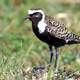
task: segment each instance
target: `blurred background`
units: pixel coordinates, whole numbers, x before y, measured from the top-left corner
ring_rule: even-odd
[[[24,18],[27,14],[28,9],[32,8],[33,7],[38,7],[42,8],[47,15],[54,16],[61,19],[66,25],[67,28],[71,31],[78,35],[80,35],[80,0],[0,0],[0,80],[24,80],[24,76],[22,74],[22,70],[25,69],[25,70],[31,67],[38,65],[47,65],[49,61],[49,53],[48,46],[44,43],[37,39],[33,32],[32,31],[31,22],[28,20],[24,21]],[[71,46],[66,45],[66,46],[60,48],[60,66],[61,68],[65,67],[70,69],[73,70],[80,70],[80,45],[76,45],[77,44],[73,45],[69,45]],[[54,62],[53,63],[54,65]]]

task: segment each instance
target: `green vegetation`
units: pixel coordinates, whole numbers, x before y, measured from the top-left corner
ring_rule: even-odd
[[[35,36],[32,31],[31,24],[31,22],[27,20],[28,21],[24,21],[24,17],[27,15],[27,10],[33,7],[37,7],[37,6],[42,8],[47,14],[53,16],[59,13],[60,13],[64,12],[69,14],[71,19],[70,18],[71,23],[70,21],[71,24],[69,28],[70,30],[79,35],[80,35],[80,4],[60,4],[55,2],[57,1],[49,0],[42,0],[44,1],[38,0],[0,0],[0,80],[24,80],[24,77],[22,71],[24,69],[38,65],[47,65],[47,64],[49,61],[49,55],[48,46],[44,43],[38,40]],[[80,70],[80,58],[79,60],[80,52],[80,46],[78,45],[74,45],[70,46],[65,46],[65,47],[60,49],[61,54],[60,55],[60,65],[61,67],[65,67],[74,70],[72,71],[79,70]],[[49,70],[49,75],[51,74]]]

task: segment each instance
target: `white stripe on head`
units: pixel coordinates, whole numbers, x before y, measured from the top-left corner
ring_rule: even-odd
[[[32,14],[38,12],[40,12],[43,16],[44,12],[41,10],[28,10],[28,14]]]

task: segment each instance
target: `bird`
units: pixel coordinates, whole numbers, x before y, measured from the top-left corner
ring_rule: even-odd
[[[29,9],[26,18],[25,16],[25,20],[28,19],[31,21],[32,25],[32,29],[34,33],[37,37],[37,38],[47,44],[49,48],[50,54],[50,59],[49,63],[52,64],[52,60],[55,53],[55,62],[54,67],[57,68],[58,64],[59,50],[59,48],[65,45],[77,44],[80,43],[80,36],[77,35],[72,32],[69,31],[66,26],[63,22],[59,20],[54,17],[49,16],[45,14],[43,10],[40,8],[33,8]],[[53,48],[54,45],[55,52],[54,54],[52,47]]]

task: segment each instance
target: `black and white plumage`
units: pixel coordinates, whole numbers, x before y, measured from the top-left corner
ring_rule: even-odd
[[[54,46],[56,51],[56,59],[55,68],[57,65],[57,61],[59,53],[58,52],[58,48],[65,45],[66,44],[73,44],[80,43],[80,37],[76,35],[71,32],[69,32],[65,26],[65,24],[53,17],[50,17],[44,14],[43,10],[39,9],[32,9],[28,10],[28,16],[25,18],[28,19],[32,22],[32,27],[33,31],[38,38],[42,41],[48,44],[49,45],[50,53],[50,64],[52,61],[53,54],[52,50],[52,46]]]

